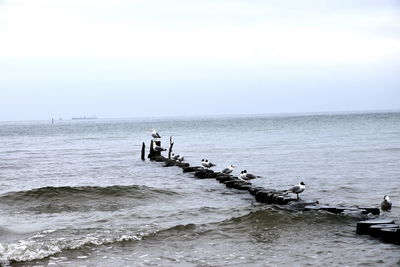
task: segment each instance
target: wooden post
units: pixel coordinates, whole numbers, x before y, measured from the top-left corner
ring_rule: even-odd
[[[144,162],[145,158],[145,144],[143,141],[142,146],[141,154],[141,158]]]
[[[172,142],[172,136],[170,136],[170,145],[168,155],[168,159],[171,159],[172,147],[173,149],[174,142]]]
[[[155,158],[153,157],[161,156],[161,152],[154,151],[153,146],[153,141],[156,145],[161,146],[161,141],[156,141],[152,140],[150,146],[150,151],[148,157],[150,159]]]

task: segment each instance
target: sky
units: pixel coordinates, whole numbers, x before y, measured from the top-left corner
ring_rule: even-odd
[[[303,0],[127,0],[0,0],[0,121],[23,120],[35,120],[89,116],[95,115],[100,118],[120,118],[154,116],[286,113],[386,110],[400,110],[400,0]]]

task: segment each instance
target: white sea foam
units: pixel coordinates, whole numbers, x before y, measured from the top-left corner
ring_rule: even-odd
[[[31,237],[26,240],[22,240],[12,243],[0,244],[0,264],[9,264],[14,261],[20,262],[36,260],[42,259],[56,254],[68,249],[77,249],[85,246],[96,245],[96,246],[118,242],[129,241],[136,241],[140,240],[149,233],[144,233],[120,234],[120,231],[113,232],[114,236],[104,236],[104,231],[97,233],[92,233],[77,239],[60,238],[48,240],[38,240],[36,236],[44,236],[43,231],[42,233]]]

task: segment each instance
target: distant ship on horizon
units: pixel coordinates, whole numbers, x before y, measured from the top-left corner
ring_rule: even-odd
[[[95,116],[88,117],[84,116],[85,117],[72,117],[72,120],[94,120],[99,119]]]

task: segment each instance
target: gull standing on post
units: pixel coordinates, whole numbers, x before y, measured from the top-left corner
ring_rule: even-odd
[[[384,198],[384,199],[381,204],[381,209],[384,211],[388,211],[390,210],[392,206],[392,202],[390,201],[389,196],[385,195]]]
[[[208,169],[212,167],[216,166],[216,164],[214,164],[209,161],[208,160],[207,158],[202,165]]]
[[[241,170],[240,177],[243,180],[251,180],[256,178],[260,178],[260,176],[257,176],[253,174],[247,172],[247,170],[243,170],[242,172]]]
[[[161,138],[161,137],[158,132],[154,129],[152,129],[152,137],[155,139]]]
[[[153,143],[153,150],[157,152],[160,152],[168,150],[164,148],[163,147],[159,146],[154,142]]]
[[[222,170],[222,173],[227,174],[233,173],[231,172],[234,170],[235,166],[231,165],[228,166],[228,167]]]
[[[289,191],[296,194],[297,195],[297,199],[298,201],[299,197],[298,195],[304,191],[305,189],[305,183],[301,182],[298,185],[294,186],[286,191]]]
[[[201,162],[202,166],[205,167],[206,167],[205,159],[202,159]]]

